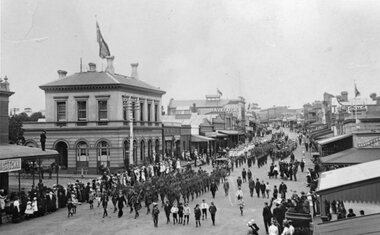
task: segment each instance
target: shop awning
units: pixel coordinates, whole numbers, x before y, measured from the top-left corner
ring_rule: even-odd
[[[7,159],[12,159],[17,158],[28,159],[49,158],[53,158],[57,156],[58,152],[55,150],[50,150],[46,149],[46,151],[43,151],[39,148],[17,145],[6,144],[4,145],[0,145],[0,160]]]
[[[196,135],[192,135],[191,138],[191,142],[206,142],[214,140],[213,138],[205,137],[207,136]]]
[[[216,132],[206,132],[205,135],[207,137],[213,138],[222,137],[227,137],[227,135],[225,134],[220,133]]]
[[[364,148],[360,149],[356,148],[352,148],[333,154],[323,157],[321,159],[322,164],[327,165],[349,165],[358,164],[362,163],[376,160],[380,160],[380,149],[372,148]]]
[[[352,136],[352,134],[345,134],[343,135],[333,136],[333,137],[322,139],[317,141],[317,142],[319,145],[323,145],[337,141],[342,139],[347,138]]]
[[[314,233],[312,234],[319,235],[332,234],[336,235],[340,235],[373,234],[380,234],[380,213],[373,214],[362,216],[358,216],[345,219],[328,222],[317,224],[314,228]]]
[[[316,139],[320,138],[325,135],[334,134],[332,133],[334,132],[327,128],[323,128],[325,129],[322,129],[315,131],[311,133],[310,137]]]
[[[239,135],[239,131],[235,130],[218,130],[218,132],[228,135]]]
[[[380,203],[380,186],[380,160],[373,161],[324,172],[322,173],[318,183],[317,194],[321,196],[321,201],[328,200],[326,201],[340,200],[352,202]]]

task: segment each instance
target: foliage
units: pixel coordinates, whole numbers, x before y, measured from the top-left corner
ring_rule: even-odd
[[[25,140],[23,136],[24,132],[22,128],[23,123],[27,121],[36,121],[40,118],[44,117],[41,112],[35,112],[37,113],[33,113],[30,117],[25,113],[18,114],[14,115],[9,118],[9,143],[14,144],[24,144]]]

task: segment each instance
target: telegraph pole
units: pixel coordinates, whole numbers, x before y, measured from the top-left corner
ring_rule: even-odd
[[[133,160],[133,156],[134,152],[133,145],[133,112],[134,112],[132,104],[131,97],[130,98],[129,96],[128,101],[129,119],[130,133],[129,150],[130,148],[129,155],[129,162],[130,164]]]

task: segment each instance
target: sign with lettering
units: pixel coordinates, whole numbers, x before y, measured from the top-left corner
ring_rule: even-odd
[[[358,148],[379,148],[380,146],[380,137],[374,137],[376,138],[370,137],[357,137],[357,144]]]
[[[348,106],[342,106],[341,108],[343,112],[348,112],[355,113],[355,111],[359,112],[363,112],[367,111],[367,106],[365,105],[352,105]]]
[[[12,159],[0,160],[0,173],[4,172],[8,172],[21,170],[21,158],[16,158],[18,159]]]

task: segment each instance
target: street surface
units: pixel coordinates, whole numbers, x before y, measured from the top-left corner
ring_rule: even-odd
[[[159,221],[158,228],[154,228],[151,214],[147,215],[145,206],[140,211],[140,217],[134,220],[134,213],[129,214],[129,207],[124,208],[124,215],[120,218],[117,217],[117,213],[113,213],[113,207],[110,201],[108,212],[110,216],[102,218],[103,209],[95,204],[95,208],[91,211],[87,202],[77,207],[77,212],[73,217],[67,218],[67,209],[62,209],[52,214],[37,218],[17,224],[8,223],[0,226],[0,234],[10,234],[14,235],[19,234],[115,234],[214,234],[244,234],[248,231],[247,222],[254,218],[260,229],[259,234],[266,234],[262,216],[262,210],[264,206],[264,202],[270,202],[270,199],[253,197],[249,196],[248,182],[243,183],[242,188],[244,195],[245,207],[243,216],[241,216],[235,197],[236,188],[236,178],[241,175],[242,168],[248,169],[246,163],[241,167],[235,168],[228,180],[230,181],[230,192],[229,196],[225,197],[222,183],[216,194],[216,198],[212,199],[211,191],[206,193],[200,197],[190,201],[189,205],[192,210],[189,225],[184,226],[180,224],[166,224],[166,218],[163,208],[160,207]],[[193,209],[197,203],[201,204],[202,199],[205,199],[208,204],[213,201],[218,209],[216,215],[216,225],[213,227],[210,216],[207,220],[201,220],[202,227],[195,228]],[[298,181],[285,180],[284,182],[288,187],[287,197],[290,197],[295,190],[298,193],[310,190],[306,186],[306,173],[299,170],[297,176]],[[276,179],[269,179],[268,175],[270,159],[268,157],[268,164],[258,169],[257,164],[250,168],[253,174],[253,179],[258,178],[270,183],[272,192],[274,185],[279,185],[282,181],[280,178]],[[299,146],[294,152],[296,159],[300,160],[302,156],[303,146]],[[305,170],[312,165],[309,154],[306,152],[306,161]],[[292,139],[296,139],[296,134],[285,129],[286,134]],[[60,179],[60,183],[64,185],[68,182],[73,182],[75,179]],[[48,185],[56,183],[54,178],[44,183]],[[210,170],[212,166],[202,166],[203,169]]]

